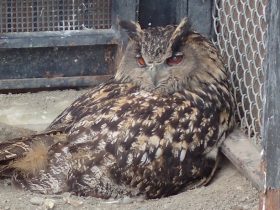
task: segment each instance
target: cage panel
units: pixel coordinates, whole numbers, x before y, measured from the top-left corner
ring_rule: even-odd
[[[252,141],[258,145],[261,143],[262,110],[263,102],[263,87],[264,77],[263,66],[265,55],[265,45],[267,26],[265,16],[265,10],[268,0],[215,0],[213,16],[214,20],[214,29],[217,36],[215,42],[222,54],[225,62],[231,73],[230,78],[233,85],[233,92],[236,102],[236,116],[241,128],[248,136]]]
[[[52,31],[65,31],[91,29],[107,29],[111,28],[111,18],[112,0],[23,0],[19,1],[15,0],[2,0],[0,3],[0,33],[25,32]]]

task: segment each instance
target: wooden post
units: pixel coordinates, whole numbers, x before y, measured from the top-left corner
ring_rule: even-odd
[[[279,11],[280,5],[280,0],[269,0],[266,15],[268,24],[267,41],[267,54],[266,63],[264,67],[265,71],[264,92],[264,105],[263,128],[263,144],[264,148],[263,163],[264,177],[265,175],[264,191],[260,197],[260,201],[259,210],[280,210],[280,15]]]

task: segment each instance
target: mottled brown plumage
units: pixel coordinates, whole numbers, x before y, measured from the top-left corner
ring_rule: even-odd
[[[131,39],[115,77],[111,80],[94,88],[79,98],[60,115],[53,122],[43,134],[12,140],[0,144],[0,175],[12,176],[15,184],[23,188],[42,193],[58,193],[69,191],[79,195],[93,196],[104,198],[117,198],[125,196],[144,196],[148,198],[156,198],[171,195],[190,188],[206,184],[213,175],[217,164],[217,149],[233,126],[233,99],[231,95],[226,71],[216,48],[205,38],[199,34],[191,31],[187,19],[183,19],[179,26],[172,26],[152,28],[142,30],[137,23],[120,21],[120,25],[127,31]]]

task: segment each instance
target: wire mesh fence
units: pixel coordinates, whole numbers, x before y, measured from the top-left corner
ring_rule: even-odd
[[[111,26],[111,11],[112,7],[111,0],[0,0],[0,33],[25,32],[52,31],[65,31],[72,30],[95,29],[109,29]]]
[[[233,92],[236,102],[237,109],[236,114],[237,119],[241,128],[256,145],[260,145],[262,140],[261,135],[262,120],[263,88],[264,73],[263,68],[265,53],[265,45],[267,26],[266,24],[265,11],[268,0],[214,0],[214,9],[213,13],[215,34],[217,38],[214,41],[219,48],[224,58],[225,63],[229,69],[231,74],[231,81],[233,85]]]

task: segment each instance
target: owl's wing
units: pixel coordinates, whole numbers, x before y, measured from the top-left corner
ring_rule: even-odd
[[[44,133],[34,135],[27,137],[19,138],[0,143],[0,174],[3,174],[3,171],[10,167],[11,163],[15,161],[24,165],[24,164],[18,160],[22,160],[26,162],[31,161],[29,169],[35,168],[37,163],[32,163],[32,159],[36,159],[37,156],[42,156],[41,153],[46,157],[50,148],[62,142],[70,142],[74,139],[68,139],[69,133],[67,129],[71,130],[71,128],[87,122],[88,116],[91,122],[95,122],[96,115],[101,116],[98,111],[105,111],[111,108],[110,104],[112,100],[115,101],[123,91],[129,89],[127,84],[110,83],[106,83],[95,88],[91,91],[83,95],[79,98],[59,116],[54,121]],[[90,130],[88,126],[85,127]],[[82,130],[82,127],[78,128]],[[24,170],[29,170],[27,169],[21,169]]]
[[[113,83],[113,79],[110,79],[110,80],[106,82],[95,87],[88,92],[84,94],[77,99],[58,116],[56,117],[46,130],[46,131],[57,130],[64,132],[68,129],[70,129],[72,124],[79,118],[81,114],[90,111],[90,107],[95,104],[109,97],[110,90],[111,90],[115,87]]]
[[[227,121],[220,118],[221,110],[215,108],[214,104],[206,106],[204,102],[197,99],[174,96],[170,96],[166,97],[142,91],[136,91],[130,95],[127,91],[117,96],[117,98],[111,97],[99,104],[92,105],[92,109],[99,109],[95,114],[86,115],[72,127],[69,137],[70,147],[69,151],[76,154],[71,154],[78,157],[82,154],[84,158],[93,157],[92,162],[88,161],[90,168],[92,164],[97,167],[110,167],[110,177],[113,177],[121,183],[125,182],[130,186],[142,185],[141,189],[150,186],[155,186],[150,189],[166,184],[166,190],[170,184],[170,180],[178,175],[178,179],[174,181],[179,189],[186,181],[190,181],[199,177],[209,175],[215,163],[215,160],[209,160],[205,157],[206,153],[216,147],[222,136],[224,131],[228,129]],[[151,195],[158,193],[151,190]],[[168,195],[168,192],[157,192]],[[221,122],[226,123],[221,127]],[[228,118],[227,114],[224,118]]]

